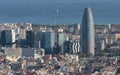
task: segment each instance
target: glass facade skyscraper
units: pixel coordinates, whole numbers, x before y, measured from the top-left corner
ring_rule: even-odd
[[[47,54],[51,54],[53,50],[53,48],[55,44],[55,33],[53,32],[44,32],[44,43],[45,53]]]
[[[94,47],[94,42],[95,44],[94,39],[94,24],[92,12],[90,8],[88,7],[86,8],[85,8],[82,20],[81,31],[81,41],[82,53],[86,54],[87,55],[94,55],[94,50],[95,52]]]

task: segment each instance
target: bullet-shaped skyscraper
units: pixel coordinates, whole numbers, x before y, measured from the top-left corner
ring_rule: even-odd
[[[85,9],[83,15],[81,29],[81,43],[82,53],[83,53],[87,55],[94,55],[94,50],[95,52],[94,47],[95,49],[94,45],[95,41],[94,40],[94,24],[92,12],[90,8],[88,7],[86,8]]]

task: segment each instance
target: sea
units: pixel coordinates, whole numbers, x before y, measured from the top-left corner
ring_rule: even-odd
[[[81,23],[82,15],[85,8],[85,7],[89,7],[91,8],[93,13],[94,19],[95,24],[120,24],[120,0],[99,0],[88,0],[84,1],[72,0],[52,0],[54,1],[50,0],[0,0],[0,24],[5,23],[25,23],[42,24],[54,24],[56,22],[58,24],[68,24]]]

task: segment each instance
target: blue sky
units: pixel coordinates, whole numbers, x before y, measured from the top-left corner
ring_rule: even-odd
[[[115,3],[120,4],[120,0],[0,0],[0,7],[6,6],[9,5],[13,5],[11,6],[18,5],[30,5],[30,6],[32,5],[43,4],[43,3],[48,4],[53,3],[51,4],[58,3],[69,3],[67,4],[72,3],[83,3],[81,2],[86,3],[91,3],[95,2],[100,3]]]
[[[118,23],[120,19],[119,12],[120,14],[120,0],[0,0],[0,22],[3,23],[7,21],[8,22],[16,22],[16,18],[19,22],[22,21],[28,21],[33,22],[34,20],[34,23],[37,22],[41,21],[42,23],[47,21],[44,20],[48,20],[47,24],[48,23],[51,23],[48,21],[52,18],[56,17],[56,9],[59,9],[60,11],[60,15],[57,15],[61,18],[57,18],[61,21],[65,22],[65,19],[69,20],[69,22],[80,22],[80,18],[83,12],[84,8],[84,7],[89,6],[91,7],[95,16],[95,19],[96,23],[103,23],[103,22],[107,23],[111,22]],[[103,19],[105,20],[103,21],[102,17],[107,17]],[[74,18],[75,20],[72,19]],[[22,16],[22,20],[21,18]],[[108,13],[109,12],[111,13]],[[113,18],[115,19],[112,19]]]
[[[42,4],[44,3],[47,4],[51,3],[55,4],[53,3],[83,3],[81,2],[86,3],[91,3],[95,2],[100,3],[115,3],[120,4],[120,0],[1,0],[0,3],[0,7],[2,5],[6,6],[7,5],[13,5],[11,6],[16,5],[31,5],[35,4],[35,5],[43,3]]]
[[[116,1],[120,2],[120,0],[1,0],[0,3],[23,3],[23,2],[25,3],[29,2],[27,3],[31,2],[35,3],[36,2],[53,2],[51,3],[56,2],[63,2],[61,3],[66,2],[68,3],[73,2],[118,2]]]

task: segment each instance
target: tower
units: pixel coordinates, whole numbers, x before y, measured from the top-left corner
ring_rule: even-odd
[[[34,43],[34,32],[30,30],[28,31],[26,31],[26,42],[27,46],[32,47],[33,47]]]
[[[52,54],[53,48],[55,44],[55,33],[50,31],[46,32],[44,32],[44,45],[45,53],[48,54]]]
[[[86,54],[87,55],[94,55],[94,50],[95,52],[94,47],[94,41],[95,43],[94,38],[94,24],[92,12],[90,8],[88,7],[86,8],[85,8],[82,20],[81,31],[81,41],[82,53]]]
[[[16,40],[15,37],[15,30],[13,29],[6,29],[2,31],[1,34],[1,41],[2,45],[11,45],[16,42],[14,41]]]

